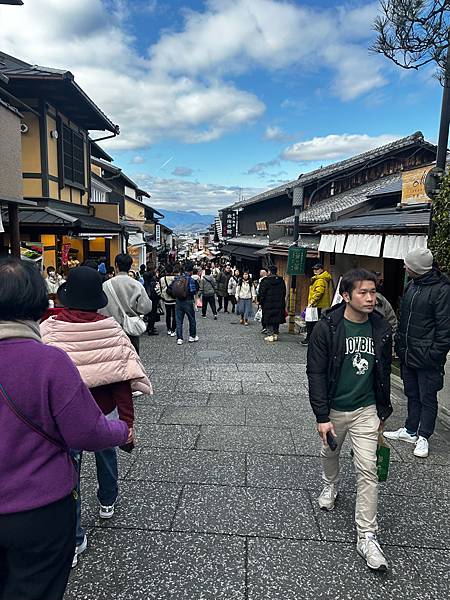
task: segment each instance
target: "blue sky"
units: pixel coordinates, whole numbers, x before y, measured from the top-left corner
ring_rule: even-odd
[[[379,3],[362,1],[207,0],[79,0],[70,3],[57,0],[26,0],[23,8],[0,6],[0,49],[35,64],[70,69],[78,82],[121,129],[120,137],[104,145],[117,164],[150,192],[155,207],[213,213],[220,207],[234,202],[241,194],[246,197],[296,178],[301,173],[383,144],[420,129],[431,142],[437,138],[441,90],[430,69],[419,72],[406,72],[366,50],[374,37],[371,28]]]

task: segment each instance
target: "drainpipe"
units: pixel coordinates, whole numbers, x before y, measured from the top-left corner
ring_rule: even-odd
[[[293,239],[293,245],[298,247],[299,229],[299,218],[303,205],[304,191],[303,187],[298,186],[293,189],[294,224]],[[291,334],[295,334],[295,320],[297,297],[297,276],[292,274],[290,283],[289,306],[289,311],[288,332]]]

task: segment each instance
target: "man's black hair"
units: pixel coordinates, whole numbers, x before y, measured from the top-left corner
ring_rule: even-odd
[[[38,269],[34,264],[14,258],[9,257],[0,260],[0,320],[4,321],[27,320],[38,321],[48,307],[48,298],[46,285]]]
[[[206,267],[208,268],[205,269],[205,275],[209,275],[207,276],[211,275],[211,268]]]
[[[118,268],[120,272],[129,272],[133,263],[133,261],[132,257],[128,254],[120,253],[122,254],[118,254],[115,258],[115,263]]]
[[[184,271],[189,273],[193,271],[194,266],[192,262],[188,261],[186,261],[184,265]]]
[[[172,265],[168,264],[165,269],[165,274],[170,276],[171,275],[173,274],[173,269]]]
[[[51,266],[48,266],[46,270],[48,275],[49,273],[50,275],[50,272],[56,271],[55,267],[54,267],[50,265]]]
[[[92,259],[88,259],[84,261],[82,265],[83,266],[89,267],[95,270],[99,269],[98,268],[98,265],[96,260]]]
[[[276,265],[273,265],[269,266],[269,272],[275,275],[277,275],[278,271],[278,269]]]
[[[360,268],[351,270],[344,274],[341,280],[339,291],[342,296],[344,293],[348,293],[351,298],[356,282],[361,281],[369,281],[373,282],[376,287],[377,279],[376,275],[372,272],[365,269]]]

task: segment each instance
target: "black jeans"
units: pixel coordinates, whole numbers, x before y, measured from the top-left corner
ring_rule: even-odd
[[[405,424],[406,429],[428,439],[433,434],[438,410],[437,392],[443,388],[443,374],[442,370],[434,369],[414,369],[402,364],[401,367],[401,372],[404,385],[404,392],[408,399],[408,415]]]
[[[211,308],[212,312],[216,317],[217,313],[215,301],[215,296],[202,296],[202,316],[206,316],[206,315],[208,304]]]
[[[171,304],[169,304],[165,303],[166,321],[167,330],[173,333],[176,329],[175,307],[175,303]]]
[[[310,341],[309,340],[310,338],[313,330],[318,321],[314,321],[310,322],[306,322],[306,329],[307,333],[306,340]],[[322,310],[321,308],[318,308],[318,314],[319,320],[321,315]]]
[[[63,499],[43,507],[18,513],[0,515],[0,600],[62,600],[67,584],[75,549],[76,508],[74,496],[71,494]]]
[[[232,308],[232,313],[235,313],[235,308],[237,303],[236,298],[234,295],[228,295],[225,300],[225,310],[227,310],[228,306],[228,301],[231,302]]]
[[[140,345],[140,340],[139,336],[132,336],[127,334],[130,340],[138,355],[139,355]]]

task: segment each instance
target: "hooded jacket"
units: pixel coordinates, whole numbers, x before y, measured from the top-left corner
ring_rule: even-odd
[[[346,304],[343,302],[329,309],[321,318],[314,328],[308,347],[307,362],[307,373],[309,384],[309,399],[318,423],[329,422],[330,405],[336,391],[342,366],[345,356],[346,335],[345,334],[344,315]],[[390,380],[392,353],[392,334],[390,324],[375,310],[369,317],[372,327],[375,355],[374,383],[377,414],[381,421],[385,421],[393,411],[390,399]]]
[[[410,281],[406,287],[402,300],[399,323],[395,341],[396,351],[402,363],[409,367],[416,369],[441,369],[445,363],[447,354],[450,349],[450,282],[448,278],[436,270],[432,271]]]
[[[281,277],[274,275],[270,275],[261,281],[259,289],[259,299],[263,312],[264,324],[268,326],[273,325],[278,325],[284,323],[286,318],[285,313],[286,289],[284,281]]]
[[[308,305],[319,308],[327,308],[331,306],[330,282],[332,281],[332,276],[327,271],[323,271],[321,274],[315,275],[311,278],[311,283],[308,296]]]
[[[69,322],[60,320],[56,317],[52,317],[41,323],[40,327],[43,343],[60,348],[68,354],[78,369],[83,380],[87,387],[92,388],[122,381],[130,381],[132,390],[140,391],[146,394],[152,394],[152,387],[141,361],[134,349],[128,337],[117,322],[111,317],[98,320],[83,322]]]
[[[204,275],[200,281],[199,288],[201,295],[205,297],[209,297],[214,296],[216,292],[217,286],[216,280],[213,275]]]

